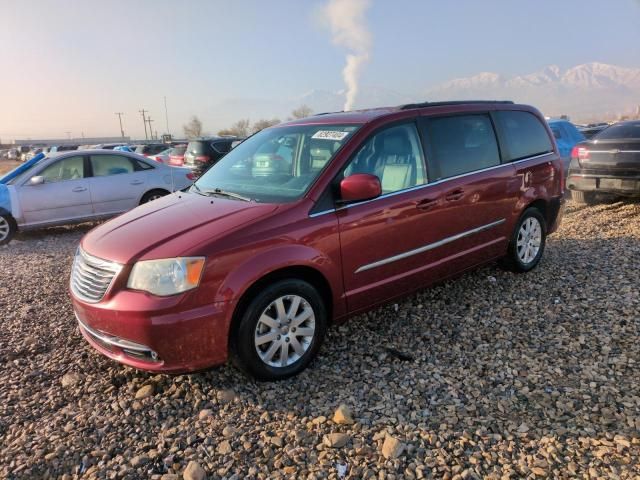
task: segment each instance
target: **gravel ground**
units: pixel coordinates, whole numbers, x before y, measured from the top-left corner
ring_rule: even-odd
[[[2,159],[1,161],[0,159],[0,175],[1,175],[18,166],[22,163],[20,162],[19,162],[11,160]]]
[[[637,478],[640,474],[640,236],[640,203],[620,202],[582,208],[570,203],[560,231],[549,239],[545,257],[538,270],[519,276],[488,266],[332,329],[317,361],[300,376],[280,383],[253,383],[229,365],[199,374],[176,376],[152,375],[119,365],[93,352],[77,331],[66,289],[71,257],[88,225],[20,235],[17,241],[0,250],[0,309],[4,314],[0,346],[0,478],[203,478],[336,478],[522,478],[526,477]]]

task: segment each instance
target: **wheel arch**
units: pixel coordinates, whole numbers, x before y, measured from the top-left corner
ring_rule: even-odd
[[[522,214],[529,208],[535,208],[541,213],[545,221],[546,225],[547,234],[553,233],[557,228],[557,221],[559,217],[562,206],[562,199],[548,199],[539,198],[530,202],[522,209]]]
[[[316,269],[307,265],[291,265],[276,269],[264,275],[258,279],[245,290],[236,304],[232,314],[228,338],[230,343],[235,338],[241,314],[258,291],[269,284],[280,280],[289,279],[296,279],[305,281],[313,286],[318,292],[324,301],[327,309],[327,320],[330,325],[332,322],[334,308],[333,301],[333,292],[329,282],[323,273]]]
[[[151,194],[153,192],[163,192],[165,196],[166,195],[168,195],[172,192],[164,188],[157,187],[153,187],[146,191],[141,195],[139,200],[138,203],[141,204],[147,195]]]

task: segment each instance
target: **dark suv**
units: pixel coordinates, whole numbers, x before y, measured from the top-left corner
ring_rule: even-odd
[[[162,143],[156,144],[145,144],[137,145],[135,149],[135,153],[145,156],[151,156],[156,155],[161,152],[171,147],[169,145]]]
[[[640,120],[617,123],[605,129],[590,140],[578,144],[573,148],[566,187],[571,190],[573,199],[579,203],[593,203],[596,199],[596,193],[603,193],[624,196],[640,196]]]
[[[233,141],[234,142],[240,139],[236,137],[201,137],[203,138],[194,139],[189,142],[184,156],[184,166],[188,167],[193,169],[195,175],[198,177],[210,166],[214,164],[227,153],[231,150]]]

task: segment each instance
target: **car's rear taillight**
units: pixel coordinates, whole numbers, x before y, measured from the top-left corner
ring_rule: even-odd
[[[571,156],[571,158],[574,158],[580,160],[585,160],[589,159],[590,156],[589,151],[586,147],[579,147],[577,146],[572,149]]]
[[[186,174],[187,179],[190,179],[188,180],[194,181],[196,179],[195,175],[191,172],[190,172]]]
[[[196,156],[195,159],[197,161],[205,163],[209,161],[210,159],[210,157],[205,155],[200,155],[202,156]]]

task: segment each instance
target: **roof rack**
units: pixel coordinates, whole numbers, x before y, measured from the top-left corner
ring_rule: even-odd
[[[503,100],[461,100],[457,101],[447,101],[427,102],[407,104],[400,106],[400,110],[404,110],[428,107],[452,106],[456,105],[475,104],[513,104],[513,101]]]
[[[344,111],[334,111],[332,112],[323,112],[314,114],[311,116],[318,116],[334,114],[339,113],[344,113]]]

